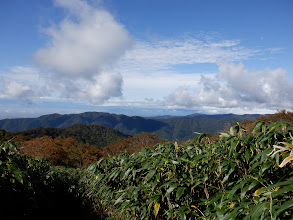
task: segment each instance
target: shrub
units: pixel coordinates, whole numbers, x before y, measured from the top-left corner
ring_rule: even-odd
[[[86,170],[85,176],[81,179],[84,195],[95,203],[97,207],[102,207],[109,215],[135,219],[230,219],[290,219],[293,213],[293,172],[289,165],[279,168],[281,158],[289,157],[289,153],[282,154],[276,153],[272,159],[268,154],[273,150],[273,146],[281,143],[292,143],[291,135],[293,131],[293,125],[285,122],[271,123],[267,125],[262,122],[256,122],[252,134],[246,134],[244,130],[239,124],[231,128],[229,132],[221,134],[217,140],[213,141],[209,140],[207,136],[201,135],[183,145],[172,143],[158,144],[155,149],[145,149],[138,153],[130,154],[126,153],[118,155],[112,158],[102,159],[90,165]]]

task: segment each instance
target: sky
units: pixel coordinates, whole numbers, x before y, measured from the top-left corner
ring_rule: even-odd
[[[232,113],[236,114],[273,113],[282,109],[292,110],[293,106],[293,12],[293,0],[287,0],[149,0],[0,0],[0,118],[36,117],[41,115],[54,113],[65,114],[93,111],[142,116],[204,114],[219,114]]]

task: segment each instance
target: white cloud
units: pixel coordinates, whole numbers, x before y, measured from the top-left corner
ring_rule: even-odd
[[[136,41],[132,49],[127,51],[120,63],[119,68],[132,72],[140,71],[146,74],[147,73],[160,70],[169,70],[180,64],[215,63],[220,60],[235,61],[241,61],[260,54],[261,51],[249,49],[239,46],[240,42],[236,40],[227,40],[221,41],[211,40],[207,41],[189,37],[179,38],[160,41],[150,42]]]
[[[38,71],[32,67],[24,66],[14,66],[16,67],[12,67],[9,71],[5,72],[0,72],[0,97],[3,98],[15,98],[30,99],[34,97],[38,96],[38,88],[39,76]]]
[[[56,0],[56,4],[69,10],[71,17],[68,17],[61,22],[57,27],[53,26],[45,30],[45,33],[50,36],[51,39],[47,48],[41,49],[35,53],[35,59],[38,64],[56,72],[68,76],[72,77],[91,78],[99,74],[100,71],[107,69],[119,58],[123,55],[125,51],[130,45],[131,41],[127,32],[123,26],[115,21],[112,15],[106,11],[92,7],[84,1],[78,0]]]
[[[93,6],[82,0],[55,0],[55,5],[64,8],[67,16],[58,24],[54,25],[43,30],[49,37],[49,41],[46,48],[39,49],[34,55],[37,66],[18,66],[12,67],[8,72],[0,72],[1,81],[0,84],[0,96],[6,98],[39,99],[68,99],[74,101],[80,101],[100,104],[108,100],[113,97],[118,97],[122,95],[123,80],[121,75],[118,70],[114,71],[113,67],[120,58],[131,45],[131,39],[127,31],[122,25],[117,22],[111,14],[104,10]]]
[[[100,103],[111,98],[112,97],[119,97],[123,94],[122,93],[121,89],[123,84],[122,76],[120,74],[112,73],[106,72],[108,73],[103,73],[95,77],[95,81],[96,83],[92,85],[88,85],[87,89],[91,98],[90,102],[95,103]]]
[[[4,85],[2,85],[2,89],[0,95],[1,98],[5,98],[9,97],[19,98],[34,97],[35,95],[35,90],[27,85],[25,85],[21,84],[14,81],[6,81]]]
[[[178,86],[194,88],[198,85],[201,78],[200,69],[196,70],[192,70],[188,73],[184,73],[191,63],[193,68],[197,68],[196,64],[205,64],[211,66],[221,59],[225,59],[231,61],[236,61],[243,60],[260,55],[262,51],[245,48],[240,45],[240,41],[236,40],[216,40],[212,38],[198,39],[190,37],[181,37],[159,41],[148,42],[137,40],[131,49],[127,51],[116,67],[122,74],[124,82],[123,94],[125,99],[131,102],[140,102],[144,105],[144,100],[152,98],[156,100],[161,99],[171,93]],[[214,74],[205,72],[206,77]]]
[[[24,83],[29,84],[34,83],[39,80],[39,70],[34,67],[30,66],[13,66],[15,67],[11,67],[8,71],[2,72],[0,72],[0,77],[1,77],[6,80],[11,81],[15,81]]]
[[[201,79],[201,73],[187,73],[187,74],[170,71],[158,71],[158,72],[146,74],[138,73],[124,73],[123,78],[124,83],[123,96],[129,100],[142,101],[146,99],[162,99],[162,97],[166,96],[172,92],[176,87],[181,86],[189,86],[193,87],[198,85]],[[204,75],[210,76],[215,75],[207,73]]]
[[[112,97],[121,96],[122,84],[122,77],[118,71],[113,72],[113,66],[131,45],[131,39],[126,29],[114,19],[112,15],[106,11],[89,5],[86,1],[78,0],[54,0],[57,6],[65,8],[68,12],[68,16],[58,25],[49,27],[44,31],[50,38],[50,42],[48,42],[48,46],[37,51],[34,55],[35,60],[38,65],[45,70],[42,75],[47,81],[46,91],[59,96],[77,100],[81,99],[90,101],[94,103],[102,103]],[[112,80],[112,85],[108,82]]]
[[[293,107],[293,97],[292,93],[293,85],[286,70],[280,68],[275,70],[267,69],[259,71],[255,71],[249,72],[242,63],[237,64],[225,62],[218,62],[219,72],[214,78],[210,77],[202,76],[199,86],[201,87],[195,91],[191,92],[189,87],[180,87],[164,99],[165,104],[171,106],[175,106],[196,107],[200,108],[207,107],[214,107],[219,109],[224,108],[273,109],[273,110],[285,108],[287,109]]]

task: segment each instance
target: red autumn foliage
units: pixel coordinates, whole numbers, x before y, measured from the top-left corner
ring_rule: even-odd
[[[133,153],[141,151],[144,148],[154,148],[155,145],[162,142],[166,142],[167,140],[162,139],[155,134],[153,133],[141,133],[129,138],[123,138],[118,140],[103,148],[103,151],[110,157],[111,157],[120,153],[125,152]]]
[[[29,156],[38,157],[47,157],[53,165],[60,165],[70,167],[82,167],[96,161],[101,157],[105,156],[103,152],[96,146],[91,145],[82,143],[78,143],[75,139],[69,138],[56,138],[54,139],[48,136],[44,136],[27,141],[23,142],[20,149],[21,153],[25,154]]]
[[[275,122],[280,121],[293,122],[293,112],[288,111],[283,109],[284,110],[280,110],[276,113],[271,115],[263,116],[260,117],[255,120],[261,121],[268,122]]]

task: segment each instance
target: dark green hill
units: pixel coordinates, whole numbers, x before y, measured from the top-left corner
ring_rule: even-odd
[[[162,138],[173,140],[186,140],[194,138],[197,135],[193,132],[203,133],[202,132],[214,134],[225,129],[225,128],[230,126],[237,122],[245,120],[246,118],[242,116],[236,116],[236,115],[225,117],[208,117],[206,114],[206,117],[180,117],[165,119],[161,119],[159,120],[169,125],[168,127],[164,127],[160,129],[155,132],[157,134]]]
[[[102,126],[96,125],[90,125],[76,124],[65,128],[57,128],[49,127],[45,128],[41,127],[15,133],[16,135],[20,134],[25,136],[29,136],[33,138],[47,136],[54,138],[58,137],[65,138],[69,137],[73,138],[79,142],[87,143],[93,145],[99,146],[101,148],[108,145],[113,142],[121,138],[130,137],[123,134],[113,129]]]
[[[49,127],[64,128],[76,124],[95,124],[115,129],[125,134],[134,135],[141,132],[152,132],[159,129],[165,125],[165,123],[159,121],[136,116],[131,117],[124,115],[120,115],[98,112],[85,112],[87,113],[62,115],[56,114],[45,115],[37,118],[6,119],[0,121],[0,128],[10,132],[14,132],[26,130],[39,127]]]
[[[260,115],[235,115],[231,114],[223,115],[206,115],[196,114],[185,117],[176,117],[159,119],[157,118],[146,118],[135,116],[131,117],[124,115],[119,115],[100,112],[85,112],[87,113],[62,115],[56,114],[46,115],[36,118],[8,119],[0,120],[0,128],[10,132],[17,132],[39,127],[45,127],[64,128],[76,124],[92,125],[93,124],[108,127],[116,130],[128,135],[135,135],[142,132],[150,132],[155,133],[162,138],[170,140],[186,140],[196,136],[193,132],[206,132],[214,134],[224,129],[230,123],[240,122],[247,118],[252,119]]]

